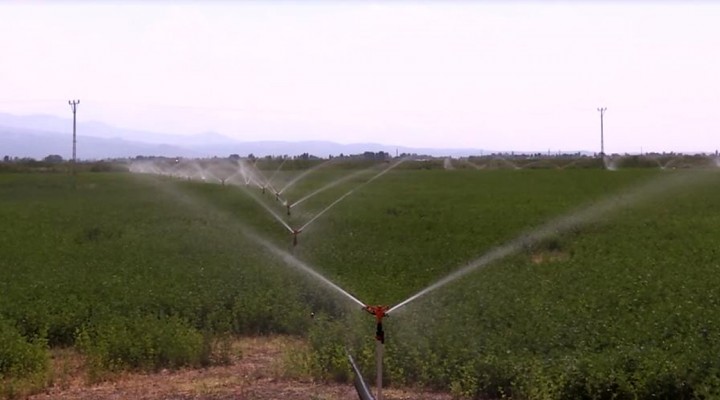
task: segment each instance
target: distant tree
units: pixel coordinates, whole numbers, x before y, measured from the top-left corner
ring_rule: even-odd
[[[52,154],[47,156],[42,160],[49,163],[61,163],[63,160],[62,156],[56,154]]]
[[[236,161],[240,159],[240,156],[237,154],[231,154],[229,157],[230,160],[232,160]]]
[[[10,160],[10,156],[6,155],[5,155],[3,159],[4,162],[9,162]]]
[[[249,160],[254,161],[256,158],[254,154],[252,153],[250,153],[247,157]]]

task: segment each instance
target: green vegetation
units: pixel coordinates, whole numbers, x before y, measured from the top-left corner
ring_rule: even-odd
[[[368,304],[396,304],[484,253],[551,219],[648,180],[679,173],[646,169],[610,172],[595,169],[493,170],[421,170],[403,167],[359,188],[374,172],[363,173],[300,203],[288,217],[270,192],[263,196],[258,189],[121,173],[82,173],[75,182],[65,174],[0,174],[0,362],[0,377],[4,382],[41,375],[46,370],[48,346],[76,346],[90,357],[95,372],[208,365],[213,339],[228,334],[289,333],[308,337],[312,350],[303,363],[320,377],[344,381],[350,377],[344,353],[349,347],[370,376],[373,366],[373,320],[354,305],[286,264],[252,239],[255,234],[290,252]],[[415,301],[387,318],[386,378],[390,384],[418,384],[472,397],[507,396],[519,399],[712,398],[720,395],[720,315],[717,311],[720,282],[720,185],[714,172],[690,171],[693,176],[703,175],[705,182],[661,195],[546,239]],[[345,165],[316,171],[283,193],[290,203],[351,172]],[[245,191],[267,203],[293,227],[301,226],[337,198],[356,187],[354,192],[305,229],[293,250],[290,234]],[[276,175],[277,188],[299,173],[289,168]]]
[[[48,359],[46,344],[43,340],[36,338],[29,339],[21,335],[8,320],[0,319],[0,381],[2,385],[0,391],[0,396],[12,396],[28,387],[44,385]]]

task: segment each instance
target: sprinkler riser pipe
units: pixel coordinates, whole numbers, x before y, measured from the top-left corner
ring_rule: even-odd
[[[382,400],[382,394],[383,372],[383,359],[384,345],[381,341],[377,341],[376,348],[376,374],[377,372],[376,381],[377,390],[376,395],[376,400]]]

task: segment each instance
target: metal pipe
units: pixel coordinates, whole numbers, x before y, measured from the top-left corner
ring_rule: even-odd
[[[376,400],[382,400],[382,391],[383,369],[383,355],[384,345],[381,340],[376,340],[376,373],[377,371],[376,381],[377,391],[376,396]]]
[[[354,385],[359,396],[360,400],[375,400],[372,395],[360,372],[360,371],[351,355],[348,352],[348,358],[351,366],[355,375],[354,381]]]

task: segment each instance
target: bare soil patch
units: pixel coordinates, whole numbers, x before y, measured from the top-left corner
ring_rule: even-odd
[[[28,397],[34,400],[58,399],[75,400],[106,399],[172,400],[209,399],[215,400],[234,399],[276,399],[289,400],[310,399],[317,400],[358,399],[353,385],[318,382],[309,377],[289,377],[285,372],[285,354],[290,351],[300,351],[305,344],[300,340],[286,337],[256,337],[236,339],[231,346],[228,365],[198,369],[164,370],[157,373],[124,373],[107,376],[102,382],[91,382],[84,358],[73,350],[53,350],[51,384],[44,392]],[[426,393],[411,389],[385,388],[382,397],[391,400],[449,400],[452,396],[442,393]]]
[[[536,252],[531,255],[531,261],[535,264],[541,264],[561,262],[568,261],[570,258],[570,254],[566,252],[560,251],[539,251],[541,252]]]

